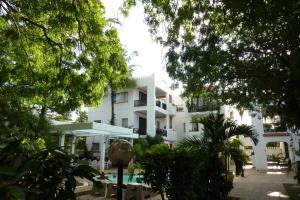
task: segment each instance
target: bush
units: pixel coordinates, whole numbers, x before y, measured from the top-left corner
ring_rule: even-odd
[[[75,158],[56,148],[50,148],[46,146],[42,139],[34,141],[27,139],[22,139],[10,143],[0,150],[0,199],[30,199],[34,200],[53,199],[77,199],[74,192],[76,185],[75,176],[84,177],[93,181],[93,177],[100,175],[98,171],[87,165],[78,165]],[[100,187],[101,187],[101,182],[94,182]]]

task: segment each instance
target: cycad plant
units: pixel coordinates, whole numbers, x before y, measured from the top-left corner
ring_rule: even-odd
[[[241,152],[240,152],[239,148],[234,148],[230,143],[230,139],[236,136],[242,135],[246,137],[250,137],[254,144],[258,144],[257,134],[251,126],[245,125],[239,125],[235,122],[229,119],[225,119],[223,114],[218,113],[216,114],[210,114],[209,116],[199,119],[199,123],[202,123],[204,126],[203,132],[205,132],[201,138],[193,137],[187,138],[182,141],[179,145],[179,149],[185,149],[193,152],[198,151],[200,156],[199,161],[204,168],[208,170],[205,173],[205,179],[207,187],[207,194],[210,198],[212,197],[220,199],[226,199],[226,197],[232,187],[231,183],[227,182],[228,159],[231,155],[234,162],[235,160],[237,167],[238,174],[243,164],[243,160],[239,156]]]

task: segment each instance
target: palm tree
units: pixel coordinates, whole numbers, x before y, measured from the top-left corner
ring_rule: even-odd
[[[133,78],[133,73],[134,67],[138,66],[136,65],[129,65],[125,64],[127,65],[127,71],[123,71],[125,72],[122,74],[120,74],[114,79],[109,80],[109,84],[108,87],[110,88],[111,110],[111,118],[110,123],[111,125],[115,125],[115,111],[114,107],[116,95],[116,91],[122,89],[135,87],[136,83],[134,79]],[[135,51],[129,55],[127,55],[127,52],[122,53],[124,58],[127,64],[133,57],[138,55],[136,51]]]
[[[245,125],[237,125],[236,122],[229,119],[225,119],[223,114],[218,113],[216,114],[211,114],[207,117],[201,118],[198,121],[204,125],[204,133],[202,138],[193,137],[187,138],[180,142],[178,146],[180,148],[188,150],[197,151],[203,156],[204,164],[208,166],[209,171],[208,172],[210,179],[217,182],[223,179],[219,177],[226,172],[226,179],[227,181],[228,163],[228,159],[230,155],[238,168],[237,172],[239,173],[243,165],[242,151],[238,148],[230,143],[231,138],[242,135],[246,137],[250,137],[254,144],[258,144],[257,134],[251,126]],[[220,169],[220,162],[223,169],[223,173]],[[212,187],[216,187],[212,183]],[[220,183],[224,185],[224,183]]]

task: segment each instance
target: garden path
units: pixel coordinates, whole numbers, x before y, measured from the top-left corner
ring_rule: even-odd
[[[293,179],[294,175],[295,175],[293,171],[288,174],[287,175],[287,171],[285,167],[279,166],[273,165],[275,166],[269,166],[267,172],[258,172],[254,169],[250,168],[251,166],[245,166],[250,169],[245,169],[245,177],[235,177],[234,182],[234,188],[229,195],[233,197],[238,197],[242,200],[257,200],[280,199],[290,199],[283,185],[284,184],[296,184],[296,180]],[[300,194],[300,187],[299,192]]]

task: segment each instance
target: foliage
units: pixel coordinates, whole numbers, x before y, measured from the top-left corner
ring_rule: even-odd
[[[77,111],[78,117],[76,120],[77,123],[83,123],[88,121],[88,116],[86,111],[79,111],[81,110]]]
[[[34,115],[32,110],[26,106],[20,103],[21,100],[17,98],[11,99],[8,97],[0,95],[0,144],[6,144],[16,139],[16,137],[21,138],[19,139],[25,138],[29,138],[33,139],[34,138],[41,137],[48,138],[49,133],[50,129],[50,124],[45,120],[41,120],[35,115]]]
[[[100,1],[86,0],[68,0],[64,1],[48,0],[35,1],[4,0],[0,2],[0,116],[0,144],[5,147],[0,150],[0,199],[75,199],[74,189],[76,185],[75,176],[85,177],[91,180],[98,172],[87,166],[78,165],[73,156],[67,155],[64,151],[48,145],[50,126],[45,115],[50,111],[61,114],[74,110],[82,105],[94,105],[100,103],[105,89],[109,83],[109,80],[127,76],[128,70],[124,56],[124,51],[118,38],[117,30],[108,24],[104,15],[104,7]]]
[[[153,146],[158,144],[162,144],[163,143],[163,139],[162,136],[158,135],[156,135],[153,137],[147,135],[146,139],[141,139],[141,138],[134,141],[133,149],[134,149],[135,158],[135,162],[138,163],[144,156],[147,150],[151,148]]]
[[[140,163],[132,163],[128,165],[128,169],[127,167],[129,177],[128,180],[130,182],[132,181],[134,174],[135,176],[135,171],[138,170],[140,170],[141,173],[142,167]],[[139,174],[141,174],[140,172]]]
[[[172,161],[172,151],[167,145],[163,144],[158,144],[153,146],[145,153],[144,159],[140,162],[142,167],[143,167],[144,173],[144,179],[146,183],[150,184],[153,191],[155,192],[159,192],[161,196],[161,200],[165,200],[164,193],[169,180],[169,166],[171,165]]]
[[[70,112],[64,112],[66,113],[59,114],[53,117],[52,119],[59,121],[71,121],[71,119]]]
[[[300,163],[298,160],[296,163],[297,170],[296,168],[296,176],[295,174],[294,179],[296,179],[299,185],[300,183]]]
[[[76,184],[75,176],[84,177],[92,181],[94,176],[100,175],[98,171],[88,166],[79,165],[75,162],[74,158],[57,148],[47,148],[43,139],[38,139],[34,141],[27,139],[17,140],[8,144],[0,150],[0,195],[1,199],[76,199],[74,192]],[[101,188],[101,183],[97,182],[96,184]]]
[[[209,87],[211,96],[217,96],[227,104],[238,104],[243,107],[253,108],[256,104],[273,105],[273,110],[280,114],[289,125],[296,125],[300,128],[300,93],[299,89],[300,81],[299,75],[300,53],[299,48],[300,42],[299,38],[300,32],[300,2],[295,0],[289,1],[278,1],[274,0],[268,1],[255,0],[249,1],[229,0],[207,1],[173,0],[163,1],[139,0],[144,5],[145,19],[151,32],[160,43],[168,47],[167,58],[167,70],[171,77],[182,81],[188,93],[202,93]],[[124,6],[127,12],[130,6],[134,6],[138,0],[127,0]]]
[[[173,191],[180,190],[176,193],[189,193],[192,189],[192,193],[188,195],[188,198],[181,197],[184,199],[227,199],[228,193],[232,188],[232,184],[227,180],[226,175],[227,171],[223,156],[222,155],[220,144],[214,144],[214,141],[209,141],[205,138],[201,139],[195,137],[191,137],[183,140],[178,146],[179,149],[191,152],[195,155],[194,162],[196,167],[192,170],[190,170],[190,174],[192,181],[190,182],[194,184],[192,184],[190,189],[185,189],[184,186],[179,183],[176,184],[178,188],[174,188]]]
[[[115,125],[115,114],[114,107],[116,95],[116,92],[121,89],[130,88],[131,88],[135,87],[136,83],[132,75],[133,73],[133,67],[134,69],[135,65],[130,65],[129,64],[127,73],[122,74],[109,79],[109,83],[108,86],[110,91],[111,109],[111,118],[110,123],[111,125]],[[130,62],[132,58],[136,55],[138,55],[137,52],[134,52],[130,55],[129,56],[125,50],[123,53],[124,60],[125,58],[125,63]],[[117,67],[116,70],[119,70]]]
[[[281,156],[273,154],[272,156],[271,154],[271,159],[274,163],[275,162],[279,164],[280,162]]]
[[[128,72],[124,57],[124,51],[120,43],[116,29],[108,25],[104,15],[104,7],[100,1],[70,0],[63,1],[47,0],[38,1],[4,0],[0,2],[0,52],[1,56],[0,61],[0,99],[5,96],[13,98],[18,97],[21,104],[37,107],[41,115],[45,115],[48,109],[60,113],[74,110],[83,104],[88,105],[94,105],[100,103],[105,88],[110,80],[125,76]]]
[[[229,192],[232,186],[227,180],[226,176],[228,168],[227,163],[230,155],[237,167],[237,175],[241,170],[241,168],[246,161],[246,157],[239,147],[241,143],[237,140],[230,141],[229,139],[235,136],[242,135],[250,137],[255,144],[258,142],[257,137],[257,133],[255,133],[251,127],[244,125],[239,126],[233,121],[224,119],[224,116],[218,113],[217,115],[211,114],[205,118],[201,118],[199,122],[204,125],[204,133],[202,138],[191,137],[183,140],[178,146],[179,149],[191,152],[196,152],[198,163],[197,167],[194,172],[199,181],[201,180],[201,188],[194,189],[200,193],[194,191],[195,199],[226,199]],[[200,196],[206,193],[206,196]],[[204,184],[207,187],[203,187]]]
[[[236,168],[236,174],[237,176],[240,175],[243,169],[243,167],[249,160],[249,156],[239,147],[242,145],[239,139],[233,139],[227,143],[227,148],[226,146],[227,152],[226,152],[230,157],[230,159],[234,161]]]

